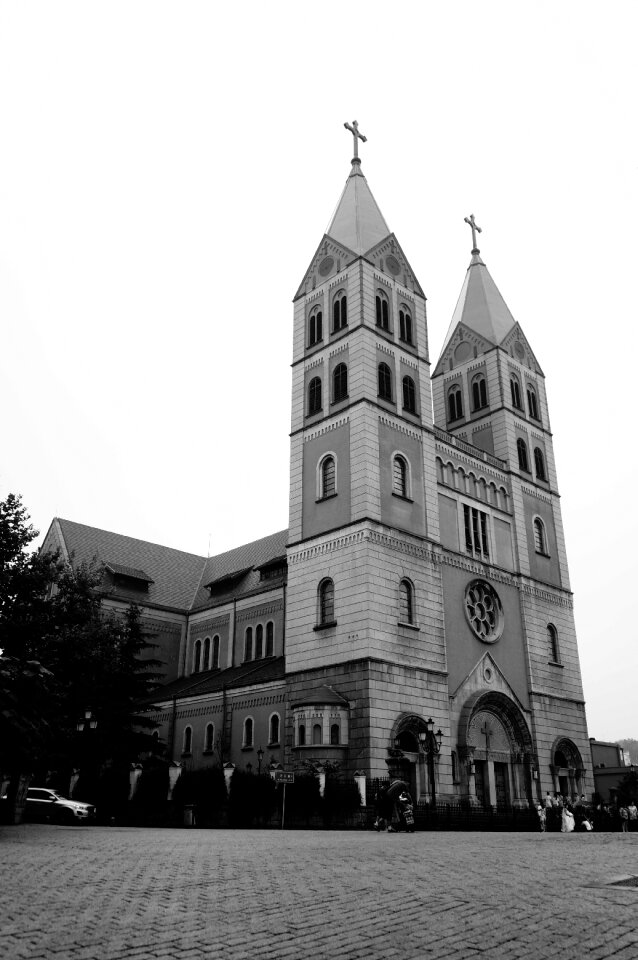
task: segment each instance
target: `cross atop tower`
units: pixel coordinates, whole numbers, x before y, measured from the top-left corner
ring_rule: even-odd
[[[472,239],[473,245],[472,254],[479,254],[480,252],[477,246],[476,233],[481,233],[482,231],[480,227],[475,223],[475,219],[472,213],[469,218],[465,216],[464,221],[471,227],[472,233]]]
[[[354,159],[358,159],[358,142],[359,138],[362,142],[367,142],[367,138],[359,132],[358,127],[358,123],[355,119],[351,126],[348,122],[344,123],[344,127],[352,133],[354,138]]]

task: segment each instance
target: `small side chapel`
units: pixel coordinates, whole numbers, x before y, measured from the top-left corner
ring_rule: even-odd
[[[338,206],[294,297],[289,529],[208,559],[62,519],[54,519],[43,547],[58,548],[72,562],[98,557],[104,565],[104,604],[120,610],[133,598],[141,607],[164,664],[165,682],[155,696],[157,733],[170,759],[186,768],[229,764],[258,773],[276,767],[301,771],[306,760],[366,780],[398,775],[410,782],[415,799],[461,800],[498,809],[529,805],[550,790],[570,795],[592,792],[590,753],[544,375],[528,339],[510,311],[482,259],[474,215],[465,218],[472,237],[471,257],[441,354],[431,372],[425,295],[403,250],[384,219],[362,171],[358,145],[366,140],[355,123],[345,125],[354,138],[354,157]]]

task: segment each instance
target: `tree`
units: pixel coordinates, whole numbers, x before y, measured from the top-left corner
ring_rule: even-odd
[[[18,744],[10,763],[30,761],[30,770],[56,769],[66,771],[91,761],[96,773],[102,761],[127,762],[156,745],[149,732],[153,722],[139,712],[156,681],[158,660],[140,660],[140,655],[152,643],[142,624],[139,608],[132,603],[122,616],[103,610],[101,593],[102,567],[97,563],[73,565],[62,561],[58,554],[28,553],[28,547],[37,535],[19,498],[11,494],[0,506],[0,645],[11,665],[0,678],[0,714],[12,734],[8,740]],[[79,736],[75,726],[88,708],[99,722],[92,738]],[[30,683],[33,696],[17,696]],[[9,764],[5,746],[0,761]]]

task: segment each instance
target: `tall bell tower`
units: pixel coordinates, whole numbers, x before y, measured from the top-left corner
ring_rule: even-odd
[[[293,704],[326,683],[349,701],[348,765],[381,775],[387,774],[386,757],[399,700],[405,712],[431,713],[441,726],[446,693],[445,660],[439,578],[429,544],[439,539],[425,295],[397,239],[389,229],[363,174],[357,148],[364,139],[356,123],[345,125],[355,140],[351,169],[334,214],[294,298],[294,326],[286,666]],[[298,741],[309,736],[300,713],[291,736],[294,757],[303,756],[304,744]]]

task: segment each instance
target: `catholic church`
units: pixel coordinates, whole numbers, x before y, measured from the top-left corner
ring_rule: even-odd
[[[174,763],[190,770],[214,764],[260,772],[330,769],[363,782],[398,774],[407,779],[417,800],[460,800],[494,808],[526,806],[550,790],[570,794],[592,791],[588,735],[544,376],[530,342],[503,299],[480,254],[474,216],[466,218],[472,237],[471,257],[440,357],[430,366],[425,293],[376,202],[360,165],[359,144],[365,140],[355,124],[346,124],[354,139],[354,157],[336,211],[294,296],[289,528],[209,559],[62,519],[54,519],[44,543],[75,563],[96,557],[104,564],[104,604],[118,610],[134,599],[141,607],[164,666],[164,683],[154,695],[156,734]]]

